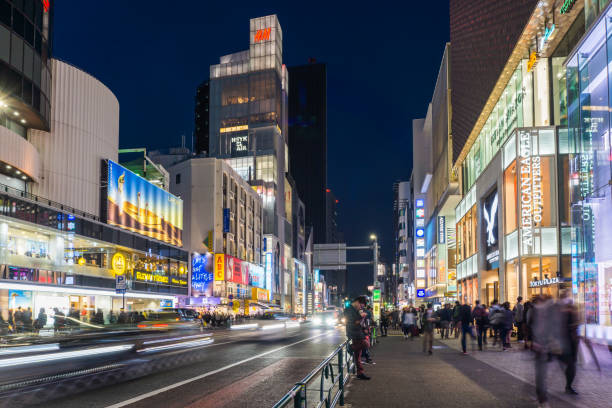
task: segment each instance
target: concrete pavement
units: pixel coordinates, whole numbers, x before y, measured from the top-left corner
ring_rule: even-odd
[[[346,402],[351,408],[434,407],[480,407],[484,408],[499,407],[537,407],[535,396],[535,387],[528,382],[477,359],[472,355],[462,355],[453,345],[435,340],[432,356],[423,353],[421,339],[406,340],[401,336],[381,337],[379,343],[372,350],[375,365],[366,365],[366,374],[373,377],[370,381],[354,379],[350,382]],[[567,408],[576,406],[551,395],[551,406],[557,408]]]

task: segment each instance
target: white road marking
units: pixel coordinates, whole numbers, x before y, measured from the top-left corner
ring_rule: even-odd
[[[322,333],[317,335],[274,349],[228,365],[212,371],[207,372],[197,376],[170,385],[132,398],[109,406],[106,408],[120,408],[143,400],[168,391],[173,389],[207,377],[224,371],[262,357],[296,345],[319,337],[328,335],[330,333]]]

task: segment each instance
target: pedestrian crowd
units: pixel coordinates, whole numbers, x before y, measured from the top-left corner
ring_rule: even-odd
[[[515,337],[520,348],[532,351],[536,377],[535,381],[537,398],[541,407],[548,407],[547,376],[548,363],[557,360],[564,370],[566,384],[565,389],[567,394],[578,395],[573,386],[576,373],[579,339],[578,330],[579,322],[577,310],[568,291],[561,291],[559,299],[555,301],[550,295],[538,295],[523,304],[523,297],[518,297],[513,307],[507,302],[500,303],[495,299],[489,306],[476,300],[473,305],[457,301],[453,304],[447,303],[435,310],[432,303],[415,307],[411,305],[404,307],[400,310],[382,311],[380,318],[380,335],[386,336],[390,327],[397,330],[401,329],[404,339],[413,340],[417,337],[422,337],[423,352],[432,356],[434,334],[438,334],[441,339],[460,338],[461,352],[467,355],[468,337],[472,342],[472,350],[478,349],[478,351],[493,350],[506,351],[512,348],[511,338]],[[357,364],[358,378],[370,378],[364,375],[361,357],[369,347],[368,339],[363,329],[367,315],[364,309],[368,299],[363,296],[355,299],[345,313],[347,320],[347,335],[352,341],[352,346]],[[590,343],[586,342],[587,348],[592,351]]]

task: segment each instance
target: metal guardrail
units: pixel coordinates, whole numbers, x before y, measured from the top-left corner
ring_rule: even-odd
[[[350,340],[347,340],[339,346],[322,362],[309,374],[299,382],[279,401],[272,408],[282,408],[286,407],[301,408],[333,408],[339,403],[344,406],[344,389],[350,377],[350,372],[355,372],[355,365]]]

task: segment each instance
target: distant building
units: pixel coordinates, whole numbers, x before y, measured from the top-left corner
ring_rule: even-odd
[[[329,221],[326,193],[327,183],[327,85],[326,64],[320,63],[310,63],[310,64],[288,68],[291,79],[289,83],[289,129],[290,171],[296,182],[299,193],[306,206],[306,224],[314,227],[314,243],[321,243],[336,242],[327,240],[335,233],[331,230],[335,227]]]
[[[194,138],[195,140],[194,153],[199,155],[205,152],[209,152],[209,142],[210,138],[209,127],[209,81],[206,81],[199,85],[196,91],[195,102],[195,117]]]

